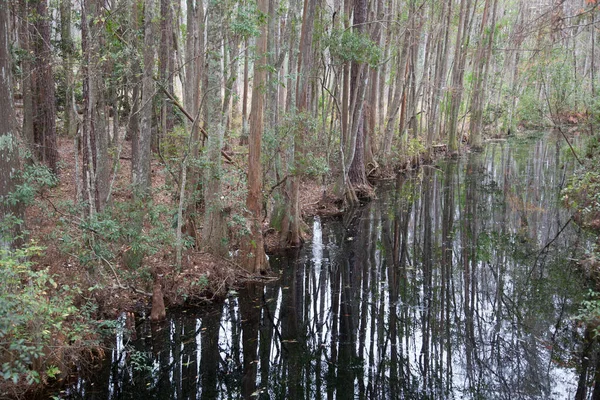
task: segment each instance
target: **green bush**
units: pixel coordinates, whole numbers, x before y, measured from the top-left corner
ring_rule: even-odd
[[[57,366],[57,360],[61,359],[60,355],[70,347],[78,345],[93,335],[94,329],[80,314],[74,303],[74,296],[81,294],[78,288],[67,286],[59,287],[54,278],[47,268],[36,270],[30,258],[41,253],[43,249],[33,244],[13,251],[0,250],[0,317],[0,363],[2,367],[2,378],[17,383],[22,379],[29,384],[39,382],[43,376],[52,378],[59,374],[61,366]]]

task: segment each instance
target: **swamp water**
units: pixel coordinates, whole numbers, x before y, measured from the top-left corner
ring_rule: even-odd
[[[337,221],[314,221],[313,238],[299,251],[284,257],[271,258],[272,269],[282,275],[279,281],[266,285],[254,283],[229,296],[224,303],[170,314],[158,329],[144,322],[134,337],[120,331],[103,367],[91,376],[83,376],[58,396],[65,399],[395,399],[463,399],[573,399],[579,387],[582,398],[591,396],[596,357],[584,342],[585,330],[574,319],[587,292],[585,280],[572,262],[587,246],[575,225],[569,222],[570,212],[560,207],[560,192],[574,168],[574,161],[557,138],[547,135],[538,139],[488,143],[483,151],[456,161],[444,161],[379,187],[377,200]]]

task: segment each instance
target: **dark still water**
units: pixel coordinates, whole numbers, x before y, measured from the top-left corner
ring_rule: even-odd
[[[570,213],[560,207],[560,192],[573,168],[573,161],[554,137],[546,136],[535,140],[488,143],[484,152],[422,169],[417,175],[402,176],[379,189],[377,200],[337,221],[315,222],[312,240],[300,251],[271,261],[273,269],[281,272],[281,280],[270,285],[251,284],[219,305],[169,315],[168,321],[156,328],[143,323],[135,336],[120,332],[103,368],[60,394],[63,399],[434,399],[574,399],[579,386],[581,398],[590,397],[597,358],[584,342],[585,330],[573,319],[587,291],[585,281],[571,260],[577,257],[586,245],[574,224],[569,224]]]

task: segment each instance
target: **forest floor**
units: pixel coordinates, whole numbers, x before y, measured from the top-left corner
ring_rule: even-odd
[[[44,190],[33,205],[26,210],[26,225],[30,232],[30,238],[46,250],[35,261],[40,268],[48,267],[59,285],[78,285],[86,294],[91,293],[92,298],[82,296],[80,304],[92,299],[98,305],[96,317],[100,319],[113,319],[124,312],[132,312],[139,316],[148,315],[151,302],[152,281],[148,275],[145,279],[126,278],[132,275],[122,263],[123,256],[128,250],[126,245],[122,245],[115,260],[104,260],[103,265],[94,267],[82,263],[77,252],[68,253],[64,249],[64,233],[68,231],[70,237],[84,234],[81,221],[76,215],[69,214],[65,205],[76,200],[76,155],[73,139],[61,137],[58,142],[61,166],[59,183],[55,187]],[[184,251],[181,271],[176,271],[174,250],[168,247],[144,259],[144,265],[150,270],[159,272],[162,276],[163,295],[167,307],[206,302],[226,295],[228,291],[250,280],[264,280],[277,279],[273,274],[260,277],[249,274],[232,260],[216,257],[202,250],[201,243],[197,240],[198,245]],[[339,203],[331,194],[331,188],[313,181],[302,182],[300,199],[303,218],[307,219],[316,216],[330,217],[340,215]],[[131,149],[126,141],[120,154],[120,168],[115,175],[111,195],[112,201],[125,201],[130,197],[129,182],[131,171]],[[169,175],[158,160],[154,159],[152,165],[153,201],[155,205],[173,203],[172,193],[164,189]],[[278,239],[265,221],[264,229],[267,253],[279,252]],[[196,229],[198,237],[200,229]]]

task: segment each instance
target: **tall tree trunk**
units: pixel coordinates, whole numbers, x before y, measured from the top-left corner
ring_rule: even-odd
[[[147,194],[151,185],[150,169],[151,155],[152,123],[152,101],[155,89],[155,84],[153,79],[153,75],[155,51],[155,38],[156,30],[154,24],[156,0],[145,1],[144,22],[144,39],[141,105],[140,113],[141,118],[139,130],[136,143],[137,151],[136,157],[132,161],[132,183],[137,194]]]
[[[266,70],[267,30],[264,24],[261,28],[261,33],[256,44],[256,59],[254,73],[252,101],[252,111],[250,117],[249,150],[248,163],[248,193],[245,205],[250,213],[250,235],[246,237],[243,246],[243,263],[248,272],[257,273],[266,269],[268,262],[265,256],[261,220],[263,208],[262,195],[263,179],[262,174],[261,151],[264,111],[264,87],[266,79]],[[258,0],[258,11],[264,13],[268,12],[267,0]]]
[[[348,177],[346,181],[345,188],[346,201],[350,204],[358,204],[357,196],[370,199],[372,188],[366,177],[365,152],[365,107],[364,103],[367,83],[368,70],[368,66],[364,63],[353,62],[351,67],[350,82],[350,113],[349,136],[348,140],[349,150],[347,153]],[[356,33],[360,35],[365,31],[365,25],[367,21],[367,0],[354,0],[354,7],[353,28]]]
[[[464,71],[466,58],[465,45],[468,41],[467,28],[470,10],[471,0],[461,0],[460,4],[458,29],[456,37],[454,59],[454,63],[452,73],[452,78],[450,98],[448,136],[448,149],[451,154],[458,153],[459,112],[462,100]]]
[[[225,5],[220,2],[210,1],[207,13],[207,49],[206,70],[204,78],[206,99],[207,105],[205,109],[206,126],[209,130],[207,148],[207,157],[209,165],[204,169],[204,190],[205,210],[203,231],[202,236],[203,240],[212,253],[223,256],[227,255],[227,228],[225,223],[226,211],[221,197],[222,187],[221,151],[225,130],[225,117],[223,103],[222,88],[224,84],[222,59],[223,55],[224,33],[222,29],[225,10]]]
[[[299,246],[303,241],[301,229],[302,218],[299,201],[299,192],[302,169],[300,165],[304,156],[304,148],[303,141],[310,135],[308,119],[310,110],[311,86],[314,57],[312,44],[317,1],[305,0],[300,41],[300,52],[298,62],[298,79],[296,83],[296,107],[299,119],[295,128],[294,143],[294,160],[295,172],[290,181],[288,202],[286,206],[287,210],[287,216],[282,223],[281,239],[282,243],[293,247]]]
[[[102,15],[102,3],[98,0],[85,0],[82,5],[82,44],[84,64],[82,69],[83,73],[84,117],[81,145],[83,149],[83,171],[84,187],[86,194],[84,199],[88,202],[90,216],[104,208],[108,195],[110,172],[110,166],[108,154],[108,136],[105,111],[104,95],[105,91],[101,50],[102,32],[103,28],[99,22]]]
[[[66,89],[65,98],[64,121],[64,133],[71,137],[74,135],[76,127],[76,118],[74,104],[74,91],[73,68],[73,63],[72,59],[74,51],[74,45],[71,33],[71,15],[72,9],[71,0],[61,0],[60,8],[61,43],[63,58],[63,66],[65,78]]]
[[[201,90],[204,62],[204,51],[205,47],[204,38],[205,27],[204,16],[204,9],[201,2],[194,6],[194,2],[191,0],[188,3],[188,14],[191,13],[192,17],[188,19],[188,23],[192,22],[193,32],[189,33],[193,39],[187,38],[193,44],[186,46],[186,57],[192,65],[187,70],[187,82],[184,95],[190,101],[189,108],[196,120],[191,126],[191,153],[192,164],[189,168],[189,185],[187,197],[188,201],[186,214],[187,218],[186,229],[189,236],[196,237],[196,207],[199,202],[198,197],[202,197],[199,190],[200,172],[195,163],[198,159],[200,152],[200,108]]]
[[[490,0],[486,0],[485,3],[479,33],[479,41],[477,47],[476,57],[474,63],[473,91],[471,102],[471,112],[469,134],[469,143],[473,148],[478,149],[482,147],[482,125],[483,105],[485,97],[483,93],[484,69],[486,61],[491,54],[487,54],[488,42],[493,42],[493,28],[486,34],[488,22],[488,16],[490,12]],[[493,16],[490,25],[495,23]],[[494,5],[494,13],[495,11],[495,3]]]
[[[9,248],[16,244],[15,240],[20,233],[20,225],[7,224],[10,219],[6,217],[10,215],[22,220],[22,211],[19,204],[10,204],[5,197],[15,190],[18,183],[17,178],[20,166],[17,142],[16,122],[13,110],[12,96],[11,66],[9,40],[9,1],[1,1],[0,6],[0,123],[0,221],[0,246],[0,250]]]
[[[21,62],[21,66],[23,105],[23,119],[22,134],[23,138],[29,147],[34,149],[33,112],[34,103],[33,96],[33,60],[30,55],[32,52],[32,46],[31,42],[28,1],[19,1],[19,40],[22,53],[25,54]]]
[[[173,93],[173,65],[174,61],[173,50],[173,15],[171,2],[167,0],[160,0],[160,12],[161,16],[160,25],[161,36],[159,56],[160,65],[159,72],[160,83],[166,88],[169,93]],[[161,124],[160,134],[157,138],[156,149],[160,145],[160,141],[173,129],[174,124],[173,105],[164,96],[161,101],[161,114],[160,118]]]
[[[240,137],[240,145],[248,145],[248,113],[247,108],[248,102],[249,80],[249,51],[248,53],[249,42],[247,38],[245,41],[244,57],[243,76],[243,83],[242,106],[242,131]]]
[[[429,150],[434,141],[440,137],[441,125],[441,118],[439,118],[439,110],[442,99],[443,87],[445,86],[446,68],[448,56],[449,29],[452,10],[452,2],[444,2],[441,15],[442,22],[442,26],[440,34],[440,39],[437,44],[437,49],[436,53],[434,78],[431,110],[429,118],[429,122],[427,138],[427,146]]]
[[[34,30],[35,72],[34,77],[35,81],[33,127],[35,145],[38,156],[53,172],[57,173],[58,153],[55,120],[56,116],[54,80],[52,69],[52,56],[50,22],[47,0],[37,0],[31,2],[35,6],[36,16],[34,26]]]

